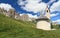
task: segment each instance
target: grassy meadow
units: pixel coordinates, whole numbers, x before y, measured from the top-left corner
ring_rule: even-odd
[[[32,22],[26,22],[19,20],[21,21],[17,20],[16,20],[12,18],[10,18],[0,14],[0,38],[60,38],[60,29],[56,30],[48,31],[37,29],[35,28],[35,24]]]

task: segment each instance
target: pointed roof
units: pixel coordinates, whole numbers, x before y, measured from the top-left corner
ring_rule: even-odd
[[[50,20],[45,16],[40,16],[40,17],[36,19],[36,21],[43,20]]]

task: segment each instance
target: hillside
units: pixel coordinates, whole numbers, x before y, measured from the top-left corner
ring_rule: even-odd
[[[21,21],[16,20],[12,18],[6,17],[5,16],[0,14],[0,38],[60,38],[60,30],[50,31],[46,31],[40,30],[35,28],[35,24],[31,22],[24,22],[20,20]]]

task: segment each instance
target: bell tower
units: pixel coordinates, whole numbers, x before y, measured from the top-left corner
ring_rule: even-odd
[[[50,10],[48,5],[46,8],[46,12],[45,15],[49,20],[50,18]]]

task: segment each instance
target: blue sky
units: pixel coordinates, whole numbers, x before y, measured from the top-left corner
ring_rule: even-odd
[[[17,12],[26,13],[30,13],[32,12],[28,12],[24,10],[21,8],[20,7],[17,3],[18,0],[0,0],[0,3],[7,3],[11,5],[13,5],[11,6],[15,8]],[[50,0],[43,0],[42,2],[48,3]]]
[[[60,5],[60,0],[32,0],[34,1],[30,0],[0,0],[0,5],[2,3],[11,5],[11,7],[12,7],[19,13],[26,13],[27,14],[38,15],[38,17],[40,12],[38,12],[44,10],[46,5],[49,5],[51,12],[51,19],[52,21],[56,21],[60,22],[60,9],[59,5],[60,7],[59,3]],[[30,6],[31,6],[31,7],[30,8]],[[34,9],[34,7],[35,7],[35,8]],[[37,9],[36,10],[36,8],[37,8]]]

